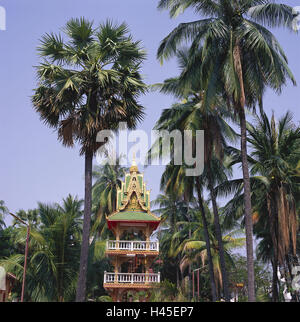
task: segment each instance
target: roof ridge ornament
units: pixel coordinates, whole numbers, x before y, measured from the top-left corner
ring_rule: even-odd
[[[139,173],[138,168],[136,162],[136,155],[135,150],[133,153],[132,164],[130,168],[130,173],[132,174],[134,172]]]

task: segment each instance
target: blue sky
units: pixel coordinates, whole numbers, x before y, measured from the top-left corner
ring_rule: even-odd
[[[169,77],[177,74],[176,62],[172,60],[161,66],[156,59],[156,53],[160,40],[165,36],[180,22],[196,20],[191,10],[176,19],[170,19],[167,13],[156,10],[157,0],[53,0],[49,1],[33,0],[0,0],[0,5],[6,9],[7,31],[0,31],[0,114],[0,199],[4,200],[10,211],[15,212],[21,209],[30,209],[36,207],[38,201],[45,202],[58,202],[69,193],[83,197],[84,187],[84,160],[79,155],[78,149],[69,149],[61,146],[54,131],[44,125],[32,108],[30,98],[36,85],[34,66],[38,65],[39,59],[36,48],[42,35],[47,32],[59,32],[69,18],[83,16],[97,24],[109,18],[117,22],[126,21],[134,38],[141,41],[148,54],[148,58],[143,67],[143,73],[148,84],[160,82]],[[273,109],[278,118],[288,110],[294,113],[295,122],[300,121],[300,89],[289,84],[279,96],[270,91],[266,93],[264,104],[268,115]],[[146,117],[140,128],[150,132],[162,109],[168,107],[174,102],[173,97],[151,92],[140,100],[146,108]],[[300,37],[286,30],[273,30],[289,58],[289,64],[299,84],[300,82]],[[152,200],[159,192],[159,183],[162,167],[152,166],[145,171],[145,178],[152,193]],[[288,0],[283,2],[293,6],[300,5],[299,1]]]

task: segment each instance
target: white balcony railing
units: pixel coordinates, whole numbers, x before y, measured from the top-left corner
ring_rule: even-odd
[[[109,283],[107,284],[114,283],[135,284],[161,283],[160,282],[160,273],[114,273],[104,272],[104,283]]]
[[[120,241],[112,240],[114,241],[109,240],[106,244],[106,249],[109,250],[120,250],[135,251],[139,251],[143,250],[148,251],[153,251],[158,252],[159,250],[159,242],[147,241]]]

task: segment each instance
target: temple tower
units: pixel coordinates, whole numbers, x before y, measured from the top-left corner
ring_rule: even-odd
[[[158,241],[151,241],[150,236],[157,228],[160,222],[160,218],[150,212],[150,191],[146,190],[146,185],[144,182],[143,174],[139,173],[138,168],[134,160],[129,173],[125,173],[125,179],[117,193],[117,199],[116,212],[106,217],[108,228],[115,234],[115,240],[108,240],[106,247],[106,254],[110,259],[114,267],[114,272],[104,272],[104,287],[116,302],[124,301],[128,301],[128,292],[134,292],[145,291],[149,297],[151,288],[156,284],[160,282],[160,273],[154,273],[151,268],[154,261],[159,254],[159,245]]]

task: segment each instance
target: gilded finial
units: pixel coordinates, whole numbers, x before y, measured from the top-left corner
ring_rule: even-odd
[[[130,168],[130,173],[134,172],[138,172],[138,169],[135,158],[136,158],[136,154],[134,150],[133,155],[132,162],[132,166]]]

